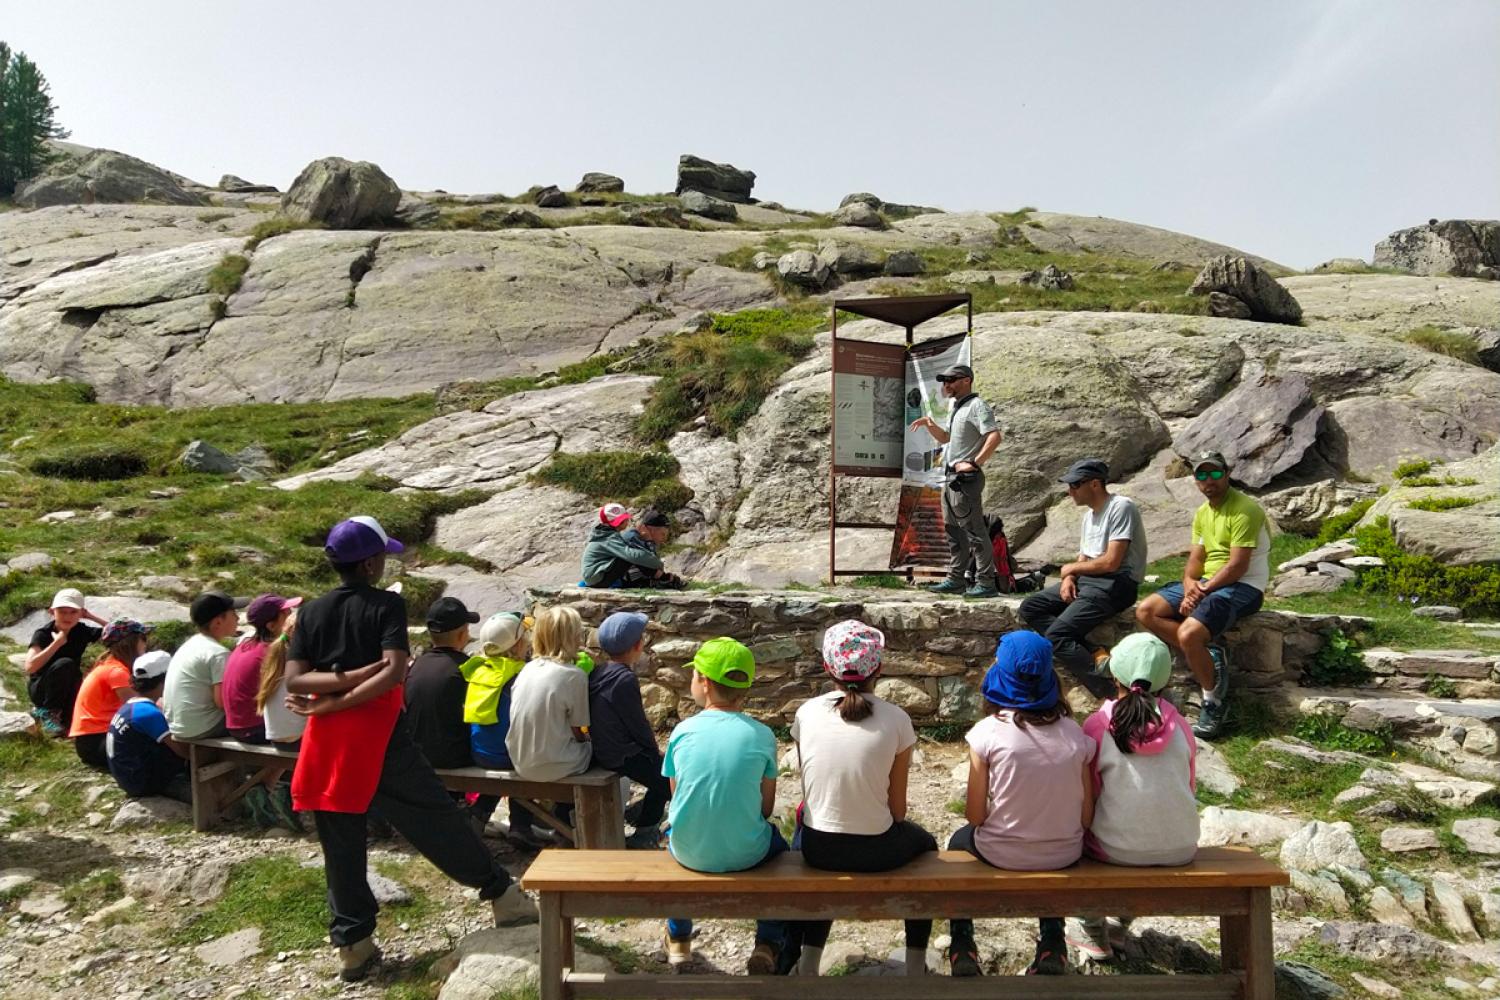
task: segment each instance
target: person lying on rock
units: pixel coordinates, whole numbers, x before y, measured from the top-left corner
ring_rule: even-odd
[[[74,588],[63,588],[56,593],[49,609],[51,621],[36,630],[32,635],[24,665],[27,676],[27,691],[33,706],[31,713],[47,736],[65,737],[71,728],[73,710],[82,680],[81,662],[87,646],[101,638],[104,619],[86,609],[82,592]]]
[[[366,816],[374,808],[419,852],[454,880],[479,890],[479,898],[490,903],[497,927],[537,921],[535,907],[485,847],[466,810],[453,800],[414,741],[403,711],[403,684],[410,659],[404,599],[398,594],[375,588],[385,571],[387,554],[404,551],[373,517],[357,516],[338,523],[326,539],[325,554],[341,580],[340,586],[301,607],[285,670],[289,707],[309,717],[291,786],[295,808],[312,812],[324,859],[331,917],[329,937],[340,953],[342,980],[361,981],[381,958],[373,938],[379,907],[367,881]]]
[[[1192,673],[1202,689],[1202,709],[1192,731],[1201,738],[1213,739],[1223,731],[1227,716],[1226,702],[1229,686],[1229,662],[1226,648],[1216,640],[1237,621],[1259,611],[1269,579],[1270,538],[1266,513],[1253,499],[1230,485],[1229,466],[1220,452],[1200,454],[1193,466],[1198,489],[1206,499],[1194,515],[1191,532],[1191,547],[1182,582],[1168,584],[1139,604],[1135,614],[1140,625],[1183,654]]]
[[[1108,648],[1091,643],[1086,636],[1092,629],[1134,605],[1148,558],[1144,527],[1139,510],[1131,498],[1108,492],[1108,465],[1097,457],[1076,461],[1061,478],[1073,503],[1084,508],[1077,559],[1061,567],[1061,581],[1023,600],[1019,614],[1028,627],[1044,635],[1053,645],[1056,658],[1097,697],[1107,697],[1115,690],[1108,677]]]

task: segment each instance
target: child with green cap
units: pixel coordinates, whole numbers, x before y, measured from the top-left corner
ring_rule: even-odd
[[[1109,669],[1117,685],[1117,697],[1104,702],[1084,723],[1084,732],[1097,746],[1092,768],[1094,818],[1084,841],[1087,854],[1108,863],[1133,866],[1173,866],[1189,864],[1195,856],[1199,834],[1199,818],[1195,793],[1196,742],[1190,727],[1171,703],[1158,695],[1171,681],[1171,652],[1162,640],[1145,632],[1127,636],[1111,650]],[[1113,956],[1112,936],[1122,939],[1126,922],[1110,919],[1069,920],[1067,939],[1086,958],[1100,962]]]
[[[776,740],[770,728],[744,714],[741,707],[754,679],[755,665],[750,649],[732,638],[722,637],[703,642],[692,662],[691,694],[702,711],[678,724],[670,735],[662,770],[671,782],[669,849],[677,862],[692,870],[715,873],[748,870],[789,849],[781,832],[767,820],[774,806],[777,769]],[[757,921],[755,948],[746,967],[751,975],[773,975],[785,936],[783,921]],[[667,921],[667,954],[670,965],[683,965],[691,960],[692,921],[674,918]]]

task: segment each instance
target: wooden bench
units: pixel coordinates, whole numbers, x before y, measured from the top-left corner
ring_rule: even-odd
[[[526,780],[514,772],[472,767],[434,769],[448,790],[514,797],[538,819],[580,848],[624,849],[623,813],[618,774],[600,768],[552,782]],[[228,737],[182,741],[190,747],[190,771],[194,828],[199,831],[209,830],[222,819],[227,809],[275,770],[294,768],[298,751],[273,744],[249,744]],[[573,801],[574,810],[572,827],[562,822],[538,801]],[[244,766],[255,769],[251,777],[241,779]]]
[[[1192,865],[1176,868],[1127,868],[1086,861],[1057,872],[1016,872],[993,869],[966,853],[950,851],[927,855],[892,873],[835,874],[805,867],[797,853],[786,854],[752,871],[726,874],[701,874],[681,867],[665,852],[542,852],[522,878],[522,887],[540,893],[541,1000],[635,997],[768,998],[795,994],[800,1000],[855,996],[868,1000],[913,1000],[920,997],[988,997],[1009,995],[1033,998],[1161,997],[1170,1000],[1274,1000],[1271,887],[1289,884],[1287,873],[1247,848],[1204,848]],[[1033,917],[1056,915],[1095,916],[1204,915],[1220,917],[1223,973],[1211,975],[1155,975],[949,978],[863,977],[782,978],[711,975],[586,974],[574,971],[573,920],[584,917],[690,917],[863,920],[932,917]]]

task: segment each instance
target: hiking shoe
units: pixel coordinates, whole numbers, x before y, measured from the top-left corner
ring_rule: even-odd
[[[637,829],[625,838],[625,848],[630,849],[653,850],[659,848],[661,839],[660,826],[651,826]]]
[[[1000,594],[997,588],[992,585],[983,585],[977,584],[964,592],[963,595],[966,599],[981,599],[998,598]]]
[[[292,804],[290,789],[289,785],[277,785],[270,793],[268,798],[271,814],[276,818],[276,824],[298,833],[304,832],[304,828],[301,820]]]
[[[1110,651],[1105,646],[1094,650],[1092,654],[1093,664],[1093,674],[1103,677],[1110,676],[1109,666],[1111,657]]]
[[[625,808],[623,812],[623,819],[626,824],[633,827],[639,826],[640,816],[643,810],[644,802],[644,798],[640,798]]]
[[[363,980],[380,960],[382,956],[372,937],[367,937],[351,945],[339,947],[338,952],[341,964],[339,978],[345,982],[357,982]]]
[[[66,730],[57,714],[42,708],[33,708],[30,713],[37,722],[42,733],[48,737],[60,738],[66,736]]]
[[[1193,724],[1192,729],[1195,736],[1202,739],[1213,740],[1222,733],[1227,720],[1227,708],[1225,704],[1205,699],[1201,707],[1198,718]]]
[[[1039,941],[1033,960],[1025,971],[1025,975],[1063,975],[1067,972],[1066,949],[1066,941],[1060,940],[1054,941],[1045,940]]]
[[[1219,645],[1210,645],[1208,651],[1214,665],[1214,685],[1212,691],[1212,700],[1222,705],[1226,702],[1229,689],[1229,660],[1226,648]]]
[[[538,835],[534,827],[529,823],[524,823],[519,826],[512,825],[506,833],[506,839],[516,846],[529,850],[539,851],[549,846],[548,842]]]
[[[1113,957],[1113,949],[1106,926],[1103,921],[1086,921],[1075,918],[1069,918],[1066,922],[1066,943],[1077,951],[1087,960],[1098,962],[1107,961]]]
[[[493,919],[495,927],[506,927],[538,923],[538,913],[536,904],[526,895],[518,884],[512,883],[500,896],[490,900]]]
[[[278,825],[279,819],[272,809],[269,793],[263,785],[254,785],[246,793],[243,798],[246,810],[252,823],[258,827],[265,829]]]
[[[977,950],[973,942],[955,941],[949,947],[947,955],[950,966],[950,976],[957,978],[978,977],[982,975],[982,971]]]
[[[691,963],[693,959],[691,938],[675,939],[668,935],[665,939],[665,948],[668,965],[674,967],[680,967]]]
[[[960,594],[965,593],[965,586],[962,581],[945,580],[937,584],[933,584],[925,585],[923,589],[936,594]]]
[[[747,975],[768,976],[776,974],[779,949],[769,941],[757,941],[753,950],[747,962]]]

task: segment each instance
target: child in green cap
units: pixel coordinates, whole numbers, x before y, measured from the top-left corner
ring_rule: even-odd
[[[719,637],[703,643],[694,658],[691,694],[702,711],[678,724],[670,735],[662,770],[671,782],[669,849],[676,860],[689,869],[706,872],[731,872],[753,868],[790,848],[779,830],[767,820],[774,806],[777,769],[776,740],[770,728],[744,714],[740,708],[754,680],[755,666],[751,651],[735,639]],[[746,966],[751,975],[773,975],[786,932],[783,921],[757,921],[755,948]],[[683,965],[691,960],[692,921],[674,918],[667,921],[667,954],[670,965]]]
[[[1112,649],[1108,667],[1116,682],[1118,696],[1105,702],[1084,724],[1084,732],[1097,746],[1092,773],[1095,802],[1093,820],[1085,839],[1085,851],[1094,858],[1114,864],[1134,866],[1179,866],[1193,861],[1199,837],[1199,818],[1195,793],[1196,744],[1191,728],[1172,704],[1158,695],[1171,681],[1171,652],[1162,640],[1145,632],[1127,636]],[[1102,961],[1113,957],[1112,930],[1122,939],[1127,922],[1101,919],[1069,920],[1067,940],[1087,959]]]

